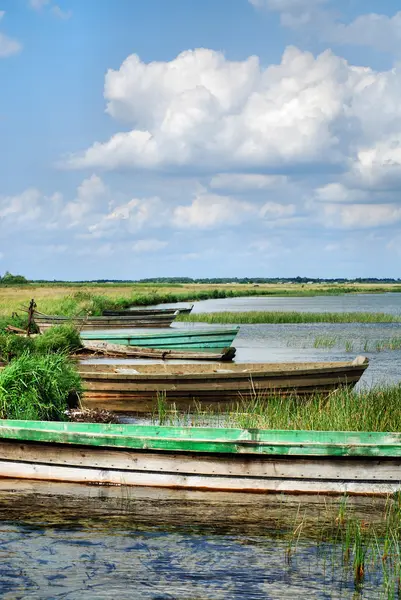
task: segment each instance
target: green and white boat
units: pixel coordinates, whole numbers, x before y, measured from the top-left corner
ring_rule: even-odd
[[[239,330],[239,326],[234,328],[202,329],[177,329],[170,331],[156,331],[152,333],[117,332],[105,331],[84,331],[80,334],[83,341],[104,341],[109,343],[139,347],[179,350],[187,350],[208,351],[211,349],[222,349],[227,348],[231,345]]]
[[[4,420],[0,422],[0,478],[54,481],[87,484],[115,485],[239,492],[270,493],[366,494],[383,495],[401,491],[401,433],[344,432],[334,431],[297,431],[219,428],[174,427],[138,425],[23,421]]]

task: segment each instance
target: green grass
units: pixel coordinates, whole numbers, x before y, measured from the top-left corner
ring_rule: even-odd
[[[196,426],[205,426],[272,429],[286,430],[357,431],[396,432],[401,431],[401,384],[392,386],[377,386],[373,388],[357,391],[341,388],[325,396],[317,393],[309,398],[297,397],[295,394],[289,397],[281,396],[267,397],[262,394],[255,394],[254,398],[249,400],[233,399],[235,408],[228,413],[216,412],[198,405],[188,413],[183,413],[177,410],[174,404],[160,398],[153,417],[154,423],[161,424]]]
[[[49,328],[44,334],[32,337],[25,337],[16,335],[13,333],[0,333],[0,357],[7,362],[24,354],[28,353],[40,356],[50,353],[73,353],[82,347],[78,331],[71,325],[62,325]]]
[[[65,412],[68,407],[68,398],[80,394],[82,390],[80,376],[66,357],[61,354],[48,354],[44,356],[37,356],[30,354],[25,354],[14,360],[0,372],[0,419],[54,420],[58,421],[67,419]]]
[[[185,322],[204,322],[212,324],[286,324],[319,323],[401,323],[401,315],[395,315],[384,313],[353,312],[335,313],[329,312],[325,313],[286,311],[250,311],[248,312],[222,312],[187,314],[179,315],[178,320]]]

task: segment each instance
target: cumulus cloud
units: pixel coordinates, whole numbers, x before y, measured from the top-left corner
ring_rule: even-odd
[[[144,63],[135,55],[128,57],[118,71],[109,71],[106,77],[105,94],[108,112],[113,118],[124,120],[133,126],[132,130],[117,133],[104,143],[97,142],[82,153],[70,156],[66,164],[71,168],[136,169],[183,170],[187,168],[214,173],[210,183],[211,189],[232,191],[266,189],[286,183],[285,175],[277,174],[308,164],[318,170],[324,162],[352,172],[354,177],[379,180],[383,176],[394,176],[399,164],[397,144],[401,137],[401,74],[399,68],[378,72],[366,67],[354,67],[328,50],[317,57],[290,46],[284,53],[280,64],[262,68],[255,56],[241,62],[228,61],[221,53],[203,49],[184,52],[170,62]]]
[[[227,189],[237,191],[267,190],[284,185],[288,182],[288,177],[281,175],[246,174],[230,173],[220,173],[214,176],[213,176],[210,182],[210,187],[213,189]]]
[[[224,225],[237,225],[253,215],[255,215],[256,209],[251,203],[238,200],[230,197],[203,192],[196,195],[190,205],[184,205],[176,207],[173,212],[172,222],[175,226],[181,228],[212,228]]]
[[[391,225],[401,222],[401,207],[395,204],[364,204],[334,205],[329,204],[324,207],[324,217],[326,226],[335,228],[356,229],[373,228]]]
[[[0,58],[4,58],[18,53],[22,50],[22,44],[18,41],[12,38],[1,32],[0,33]],[[5,17],[5,11],[0,11],[0,21]]]
[[[104,212],[104,208],[108,205],[109,200],[108,195],[108,190],[101,178],[94,174],[92,176],[84,180],[77,189],[77,196],[75,200],[67,203],[62,214],[66,217],[70,226],[80,224],[86,215],[98,214]]]
[[[280,21],[283,26],[295,29],[306,30],[308,34],[316,37],[322,41],[344,45],[370,46],[379,50],[393,52],[399,52],[401,37],[401,11],[389,16],[383,14],[369,13],[360,15],[348,23],[342,21],[338,11],[338,7],[333,0],[249,0],[250,4],[259,9],[266,9],[280,14]]]
[[[128,57],[118,71],[109,71],[106,77],[105,96],[108,101],[107,112],[115,118],[130,122],[135,128],[116,134],[104,143],[98,142],[81,154],[71,156],[66,162],[71,168],[99,167],[107,169],[126,168],[174,168],[192,165],[209,169],[262,168],[324,160],[336,162],[342,160],[337,133],[338,121],[344,118],[355,91],[368,76],[366,69],[352,67],[328,51],[315,58],[312,54],[290,46],[285,52],[280,64],[262,68],[255,56],[241,62],[228,61],[221,53],[204,49],[183,52],[171,62],[143,63],[136,54]]]

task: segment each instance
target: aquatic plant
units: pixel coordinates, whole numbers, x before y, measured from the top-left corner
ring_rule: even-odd
[[[77,398],[82,391],[81,378],[68,359],[63,354],[49,354],[42,356],[37,356],[30,354],[24,354],[7,365],[0,373],[0,418],[11,419],[46,420],[66,420],[66,411],[68,407],[69,401],[76,403]]]
[[[344,312],[340,313],[326,312],[319,313],[315,312],[275,311],[250,311],[248,312],[224,312],[185,314],[179,315],[177,320],[187,322],[204,322],[212,324],[282,324],[291,323],[295,324],[308,323],[397,323],[401,322],[401,316],[384,313],[352,312]]]
[[[380,432],[401,431],[401,384],[389,386],[377,386],[359,391],[341,388],[325,395],[317,393],[308,398],[297,396],[296,394],[271,396],[258,391],[252,398],[242,398],[233,394],[233,405],[230,412],[221,412],[215,408],[193,405],[190,415],[174,409],[160,397],[160,406],[153,415],[154,423],[163,424],[158,419],[160,413],[164,424],[168,420],[171,425],[189,425],[205,426],[209,425],[227,427],[292,430],[349,431],[376,431]]]

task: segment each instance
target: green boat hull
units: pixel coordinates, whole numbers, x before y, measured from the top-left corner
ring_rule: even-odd
[[[202,428],[112,424],[45,422],[0,420],[0,478],[55,481],[72,483],[221,491],[263,493],[365,494],[386,495],[401,491],[401,433],[384,433],[301,431],[273,431],[256,429]]]
[[[173,332],[157,332],[150,334],[146,334],[102,332],[82,332],[80,337],[84,340],[108,341],[108,343],[150,348],[179,350],[183,351],[187,350],[208,351],[211,349],[216,349],[223,350],[231,345],[239,330],[239,327],[229,329],[221,329],[215,330],[211,329],[201,330],[177,330]]]

